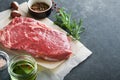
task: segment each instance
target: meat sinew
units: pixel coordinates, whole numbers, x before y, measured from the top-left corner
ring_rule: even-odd
[[[46,60],[53,61],[57,61],[65,59],[67,59],[70,55],[72,53],[70,49],[70,45],[67,37],[66,34],[63,33],[59,31],[48,27],[44,24],[39,21],[35,20],[31,18],[23,17],[17,17],[19,18],[14,18],[8,25],[1,30],[0,31],[0,41],[4,46],[5,47],[11,49],[24,50],[29,53],[33,55],[35,57],[42,58]]]

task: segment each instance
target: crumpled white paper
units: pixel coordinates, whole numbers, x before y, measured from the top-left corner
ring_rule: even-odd
[[[47,69],[43,67],[41,67],[39,66],[38,74],[37,79],[38,80],[63,80],[66,75],[76,66],[83,61],[89,57],[87,56],[89,56],[93,53],[88,49],[83,45],[83,44],[78,41],[73,41],[72,43],[71,41],[71,45],[73,53],[73,54],[70,58],[60,65],[53,69]],[[10,10],[5,10],[7,11],[0,12],[0,17],[1,15],[0,22],[0,29],[2,28],[10,22],[10,19],[8,19],[10,15]],[[27,3],[25,2],[20,5],[20,9],[21,11],[26,13],[27,5]],[[26,10],[21,10],[24,9]],[[48,21],[47,23],[49,23]]]
[[[86,53],[76,55],[76,56],[70,58],[65,62],[63,64],[56,68],[51,70],[47,69],[43,69],[45,70],[39,72],[38,76],[38,80],[63,80],[64,78],[72,69],[73,68],[86,59],[91,53],[88,49],[84,47],[84,48],[83,50],[83,46],[80,51],[81,52],[82,52],[82,50]]]

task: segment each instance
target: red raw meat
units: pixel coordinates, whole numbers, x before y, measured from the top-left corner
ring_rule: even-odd
[[[35,20],[31,18],[23,17],[17,17],[19,18],[14,18],[6,27],[1,30],[0,31],[0,41],[4,46],[5,47],[11,49],[24,50],[29,53],[36,57],[42,58],[49,61],[57,61],[65,59],[67,59],[70,55],[72,53],[70,49],[70,45],[67,37],[66,34],[63,33],[59,31],[48,27],[44,24],[39,21]]]

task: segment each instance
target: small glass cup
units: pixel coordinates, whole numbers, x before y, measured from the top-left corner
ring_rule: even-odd
[[[2,51],[0,51],[0,62],[1,60],[0,64],[1,62],[0,66],[1,64],[0,69],[0,80],[10,80],[10,77],[8,73],[8,68],[9,62],[9,58],[8,54]]]
[[[21,56],[16,56],[13,58],[12,59],[8,68],[8,71],[10,75],[11,79],[12,80],[36,80],[37,74],[37,63],[34,58],[28,55],[19,55]]]

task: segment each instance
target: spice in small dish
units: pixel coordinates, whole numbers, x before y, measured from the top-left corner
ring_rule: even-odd
[[[7,53],[2,51],[0,51],[0,80],[10,80],[10,77],[8,73],[8,69],[9,61],[9,57]]]
[[[37,19],[41,19],[45,18],[49,16],[52,10],[52,0],[28,0],[28,12],[33,18]]]
[[[49,7],[46,3],[42,2],[37,2],[31,6],[31,9],[35,11],[44,11],[48,9]]]

